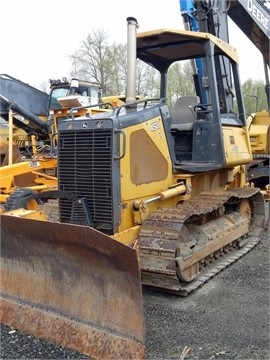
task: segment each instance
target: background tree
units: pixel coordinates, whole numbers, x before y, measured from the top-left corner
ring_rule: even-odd
[[[189,61],[182,62],[177,62],[171,65],[168,71],[168,81],[167,96],[167,100],[169,107],[172,107],[175,102],[178,98],[182,96],[191,95],[195,94],[194,85],[192,75],[192,69]]]
[[[242,91],[243,93],[246,112],[247,115],[263,109],[267,109],[267,99],[265,91],[265,83],[261,80],[252,80],[251,78],[249,79],[243,83],[242,87]]]
[[[71,76],[90,81],[91,82],[100,84],[103,90],[105,95],[113,90],[114,93],[116,89],[111,89],[112,83],[114,83],[117,89],[118,81],[113,82],[113,78],[120,75],[118,71],[117,71],[115,76],[115,68],[116,64],[119,65],[119,59],[114,56],[120,52],[116,50],[117,45],[113,44],[109,44],[109,34],[103,29],[98,29],[87,36],[86,40],[82,42],[80,48],[71,56],[72,66]]]
[[[103,92],[106,96],[114,94],[125,94],[126,63],[126,45],[118,44],[118,45],[114,43],[110,46],[108,45],[109,48],[106,54],[106,59],[104,59],[104,70],[107,71],[107,75],[105,78],[105,82],[103,86],[101,85]]]
[[[160,87],[158,74],[157,70],[140,60],[137,60],[137,65],[136,69],[137,79],[136,84],[137,82],[137,88],[136,90],[137,94],[143,96],[154,99],[155,98],[159,98],[160,94]]]

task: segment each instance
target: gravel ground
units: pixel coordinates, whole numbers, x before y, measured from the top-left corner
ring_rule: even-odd
[[[201,288],[192,294],[185,298],[154,292],[143,288],[143,295],[146,329],[146,359],[165,360],[174,359],[178,360],[188,359],[193,360],[197,359],[202,360],[215,359],[270,360],[269,322],[269,227],[258,245],[250,252],[213,278]],[[89,358],[74,351],[62,348],[12,329],[1,324],[1,359],[87,359]]]

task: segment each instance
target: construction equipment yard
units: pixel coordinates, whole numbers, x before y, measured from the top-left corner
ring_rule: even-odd
[[[267,360],[270,356],[269,345],[269,219],[268,227],[257,246],[251,251],[225,270],[220,273],[203,286],[187,297],[172,296],[143,289],[143,297],[146,331],[146,359],[166,360],[173,359],[198,359],[202,360],[211,359]],[[1,359],[89,359],[84,355],[49,343],[1,324]]]
[[[4,127],[3,145],[5,152],[0,166],[1,188],[0,200],[1,234],[1,359],[184,360],[184,359],[270,360],[269,331],[269,188],[269,106],[247,117],[240,78],[238,54],[227,37],[227,19],[231,8],[227,1],[213,2],[216,7],[205,1],[195,1],[187,19],[186,2],[180,2],[186,30],[158,29],[136,33],[140,25],[134,17],[126,17],[127,40],[126,95],[102,97],[99,84],[88,83],[75,78],[51,81],[51,90],[44,114],[34,107],[33,113],[13,99],[15,91],[9,87],[18,80],[5,74],[0,75],[6,91],[0,94],[3,119],[8,123],[8,135]],[[192,90],[176,95],[174,105],[167,102],[171,79],[168,70],[173,65],[188,60],[192,74]],[[159,78],[158,97],[142,98],[136,88],[137,59],[156,72]],[[262,22],[259,26],[259,37],[256,42],[249,30],[240,26],[243,32],[248,33],[263,55],[266,79],[265,93],[269,97],[268,55],[270,37]],[[268,24],[270,13],[259,0],[254,10],[262,6]],[[22,130],[27,134],[22,143],[18,137]],[[16,139],[13,126],[18,128]]]

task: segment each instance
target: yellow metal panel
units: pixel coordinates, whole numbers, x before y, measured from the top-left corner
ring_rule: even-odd
[[[254,125],[252,124],[249,131],[250,135],[250,141],[253,153],[265,153],[265,154],[269,153],[270,148],[269,133],[269,125]]]
[[[19,208],[21,209],[12,210],[12,211],[5,212],[5,215],[8,215],[16,217],[32,219],[41,220],[47,220],[46,214],[43,211],[27,210],[23,208]]]
[[[160,116],[159,116],[143,123],[136,125],[131,128],[124,129],[127,141],[126,151],[126,155],[121,161],[121,189],[122,203],[131,198],[136,199],[146,196],[150,196],[158,193],[164,190],[173,183],[172,176],[172,165],[163,126],[162,120]],[[142,148],[145,142],[141,145],[140,142],[131,144],[130,141],[134,133],[139,132],[137,131],[144,132],[144,139],[148,138],[150,143],[153,145],[152,150],[156,155],[158,152],[158,158],[161,163],[155,164],[151,163],[152,155],[154,154],[147,154],[147,151],[144,152]],[[147,175],[142,183],[138,184],[135,183],[135,172],[139,173],[140,180],[143,181],[143,171],[146,171],[147,161],[149,168],[147,171]],[[158,167],[157,171],[162,172],[161,176],[158,176],[156,171],[153,170],[152,179],[150,169],[157,165]],[[136,154],[137,150],[139,153],[141,158],[140,160]],[[131,166],[137,166],[137,169],[131,169]]]
[[[55,159],[45,159],[47,160],[42,159],[38,159],[36,160],[23,162],[0,167],[0,184],[2,189],[10,189],[15,178],[21,175],[31,174],[33,170],[34,171],[35,171],[43,169],[55,169],[57,165],[57,160]]]
[[[131,172],[130,177],[132,184],[138,185],[144,183],[156,181],[160,181],[166,179],[168,172],[168,165],[167,161],[164,157],[160,150],[145,131],[146,130],[142,129],[132,133],[130,137],[130,168]]]
[[[246,131],[241,128],[231,127],[223,127],[224,144],[225,148],[226,160],[226,164],[229,166],[233,166],[245,164],[249,163],[252,159],[252,156],[250,148],[248,136]]]

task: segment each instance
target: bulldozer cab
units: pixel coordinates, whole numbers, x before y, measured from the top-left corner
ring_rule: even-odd
[[[187,171],[194,172],[209,171],[248,163],[251,159],[251,150],[246,128],[246,120],[238,70],[238,61],[236,49],[211,34],[196,32],[169,30],[159,30],[141,33],[137,34],[137,57],[160,72],[160,98],[166,98],[167,80],[167,75],[170,65],[178,61],[202,59],[204,75],[202,81],[198,84],[198,78],[194,75],[194,85],[196,92],[190,96],[183,96],[178,99],[171,110],[172,123],[171,130],[174,140],[174,148],[171,152],[176,171]],[[222,79],[220,79],[216,65],[221,63],[220,58],[229,60],[235,88],[235,95],[230,90],[234,100],[232,109],[221,100],[220,88]]]

